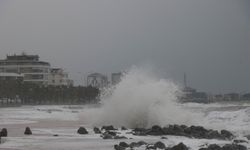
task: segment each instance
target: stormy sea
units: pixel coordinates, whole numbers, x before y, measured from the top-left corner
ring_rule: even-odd
[[[194,103],[180,103],[178,99],[179,95],[181,95],[180,88],[177,84],[170,80],[159,78],[151,72],[135,68],[127,72],[122,78],[121,82],[114,87],[110,87],[104,90],[100,96],[100,103],[89,105],[53,105],[27,106],[4,108],[0,108],[0,129],[6,129],[7,136],[1,136],[0,150],[110,150],[114,149],[119,150],[133,149],[136,150],[155,149],[186,150],[184,149],[194,150],[233,149],[238,150],[250,149],[250,103],[244,102],[235,102],[202,104]]]

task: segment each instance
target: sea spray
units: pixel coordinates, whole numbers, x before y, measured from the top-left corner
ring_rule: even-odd
[[[131,70],[124,74],[120,83],[119,83],[114,87],[104,90],[101,97],[101,107],[94,111],[92,108],[92,114],[86,113],[83,119],[87,120],[91,119],[94,125],[100,126],[105,125],[124,126],[132,128],[137,127],[149,127],[153,125],[162,125],[162,126],[170,124],[191,124],[193,123],[191,118],[194,117],[192,113],[184,109],[181,105],[177,103],[178,99],[178,94],[181,93],[179,87],[173,81],[165,79],[160,79],[150,71],[143,69],[139,69],[134,66]]]

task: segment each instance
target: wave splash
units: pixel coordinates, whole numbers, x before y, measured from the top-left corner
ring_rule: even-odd
[[[110,88],[104,92],[101,97],[101,101],[102,105],[99,111],[99,117],[95,121],[94,125],[106,125],[110,124],[116,126],[124,126],[132,128],[137,127],[149,127],[153,125],[181,124],[189,124],[191,116],[190,112],[187,111],[180,106],[177,102],[178,93],[180,93],[179,87],[175,83],[170,80],[162,79],[157,78],[152,72],[134,67],[123,76],[121,82],[114,87]]]

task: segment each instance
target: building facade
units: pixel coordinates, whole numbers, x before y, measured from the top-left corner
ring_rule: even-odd
[[[87,81],[87,86],[91,86],[99,89],[108,86],[108,77],[102,74],[98,73],[93,73],[89,75],[88,74]]]
[[[24,76],[20,74],[14,73],[0,73],[0,81],[21,81],[22,82],[24,78]]]
[[[70,80],[68,76],[68,73],[64,72],[65,71],[61,68],[52,68],[50,71],[49,77],[49,81],[48,83],[49,85],[58,86],[73,86],[73,80]]]
[[[23,81],[26,82],[30,82],[34,83],[47,85],[49,81],[48,78],[50,71],[50,63],[42,61],[39,60],[39,56],[37,55],[27,55],[24,53],[20,55],[11,55],[6,57],[6,59],[2,60],[0,60],[0,73],[14,73],[19,74],[23,76]]]

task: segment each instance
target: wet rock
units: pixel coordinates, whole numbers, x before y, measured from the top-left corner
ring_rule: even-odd
[[[154,145],[155,148],[164,149],[166,148],[165,144],[159,141],[160,142],[156,142]]]
[[[248,143],[248,141],[237,139],[236,138],[233,142],[237,144],[240,143]]]
[[[0,137],[7,137],[8,135],[7,129],[5,128],[3,128],[0,133]]]
[[[216,139],[221,138],[221,136],[218,131],[213,130],[209,130],[206,137],[208,139],[218,138]]]
[[[126,148],[118,145],[114,145],[114,149],[117,150],[125,150]]]
[[[125,142],[121,142],[120,141],[119,146],[127,148],[128,147],[130,147],[130,145]]]
[[[136,143],[141,146],[143,145],[147,145],[148,144],[144,141],[140,141]]]
[[[210,150],[221,150],[221,147],[219,145],[215,144],[210,144],[212,145],[209,145],[207,149]]]
[[[141,143],[135,142],[131,142],[130,145],[131,148],[140,147],[141,145]]]
[[[246,147],[242,145],[232,144],[227,144],[223,146],[221,150],[247,150],[247,148]]]
[[[101,134],[101,130],[99,128],[95,127],[94,126],[93,130],[95,134]]]
[[[112,130],[118,130],[111,125],[108,126],[104,126],[100,129],[103,130],[107,130],[105,131]]]
[[[156,125],[152,126],[152,128],[145,134],[152,135],[164,135],[164,131],[163,130],[160,126]]]
[[[84,127],[80,127],[77,131],[78,134],[88,134],[88,132]]]
[[[129,139],[127,137],[123,136],[114,136],[114,139]]]
[[[30,127],[26,127],[25,131],[24,132],[25,135],[32,135],[32,131],[31,131]]]
[[[140,136],[146,136],[148,131],[150,131],[144,128],[135,128],[132,132],[133,135]]]
[[[122,126],[121,129],[122,130],[128,130],[126,127]]]
[[[166,137],[161,137],[161,139],[169,139]]]
[[[107,133],[104,133],[102,136],[103,139],[113,139],[113,136]]]
[[[60,136],[57,134],[52,135],[55,137]]]
[[[188,150],[188,148],[185,144],[181,143],[179,143],[179,144],[172,147],[171,150]]]
[[[206,148],[202,148],[198,150],[247,150],[247,148],[245,146],[236,144],[227,144],[222,147],[221,147],[216,144],[212,144],[210,145]]]
[[[112,136],[116,136],[118,134],[115,132],[111,131],[107,131],[104,133],[111,135]]]
[[[232,133],[226,130],[221,130],[221,136],[225,139],[232,139],[234,136]]]
[[[245,137],[249,140],[250,140],[250,135],[246,135]]]

